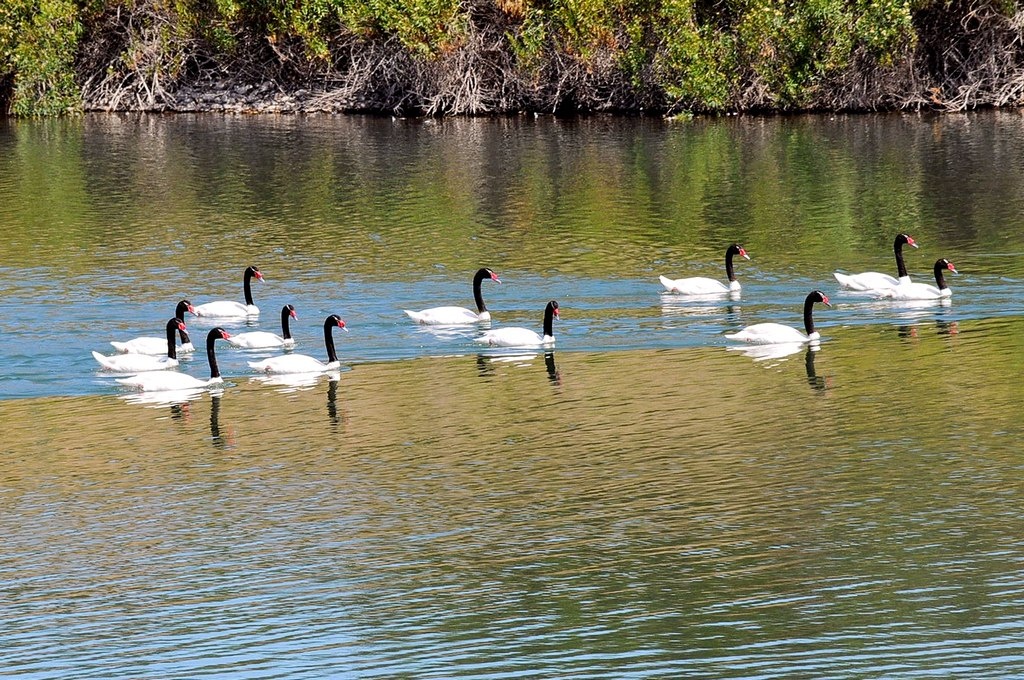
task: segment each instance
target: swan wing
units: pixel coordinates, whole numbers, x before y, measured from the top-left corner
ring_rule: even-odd
[[[841,286],[850,290],[863,291],[886,289],[895,287],[901,284],[900,280],[895,277],[879,272],[865,272],[857,274],[843,274],[835,271],[834,276]]]
[[[405,314],[418,323],[433,325],[455,325],[475,323],[482,320],[482,316],[466,308],[454,306],[442,306],[419,311],[403,310]]]
[[[255,316],[259,315],[259,309],[254,305],[247,305],[233,301],[222,300],[203,304],[194,307],[196,315],[202,317],[209,317],[226,318]]]
[[[666,291],[689,295],[705,295],[727,293],[730,291],[730,287],[714,279],[706,277],[692,277],[672,280],[661,275],[660,280]]]
[[[808,342],[808,338],[801,331],[786,325],[775,323],[763,323],[748,326],[735,333],[725,335],[726,339],[757,344],[796,343]]]
[[[297,354],[290,354],[267,358],[263,360],[247,362],[250,368],[261,372],[285,374],[292,373],[305,373],[320,372],[339,367],[339,362],[328,364],[307,355]]]
[[[112,356],[106,356],[94,351],[91,353],[104,370],[123,373],[133,373],[162,370],[178,366],[178,361],[165,356],[157,356],[142,354],[120,354]]]
[[[906,301],[915,300],[930,300],[939,299],[951,295],[951,290],[947,288],[942,290],[930,285],[921,283],[907,283],[892,288],[878,291],[878,297],[884,299],[902,300]]]
[[[256,348],[282,347],[288,344],[283,338],[273,333],[265,331],[253,331],[231,335],[226,341],[235,347],[251,349]]]
[[[529,329],[517,327],[507,327],[488,331],[474,340],[491,346],[514,347],[533,347],[554,343],[554,338],[546,338]]]
[[[116,379],[116,382],[126,386],[145,391],[185,390],[205,387],[213,383],[213,380],[209,381],[200,380],[192,376],[174,371],[157,371],[149,373],[145,373]]]

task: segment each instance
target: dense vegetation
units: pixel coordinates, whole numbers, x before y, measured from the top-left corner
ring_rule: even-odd
[[[361,0],[5,0],[0,5],[0,104],[16,115],[51,114],[85,109],[184,110],[233,106],[235,110],[266,110],[267,101],[289,110],[370,110],[430,114],[601,110],[679,112],[894,109],[930,106],[951,109],[1020,104],[1024,91],[1024,13],[1014,0]]]

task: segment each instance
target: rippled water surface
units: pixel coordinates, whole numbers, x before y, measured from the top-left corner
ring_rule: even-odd
[[[1024,515],[1021,411],[1024,398],[1024,119],[1014,113],[968,116],[732,118],[676,124],[629,119],[420,121],[330,117],[90,117],[60,121],[0,121],[0,416],[3,438],[0,472],[0,676],[35,678],[322,678],[1011,677],[1024,674]],[[241,272],[257,263],[267,280],[254,288],[260,329],[278,331],[281,305],[295,304],[297,351],[323,356],[322,320],[338,312],[351,330],[337,335],[342,371],[301,381],[260,380],[245,363],[274,353],[217,347],[224,388],[161,400],[122,391],[89,355],[114,339],[160,334],[177,300],[241,299]],[[473,302],[469,278],[480,265],[497,269],[504,283],[483,285],[495,328],[513,324],[539,329],[544,302],[558,299],[557,349],[549,353],[479,349],[475,329],[417,328],[400,310]],[[955,262],[951,303],[892,303],[838,290],[832,271],[893,271],[891,240],[903,230],[922,244],[905,255],[913,278],[926,282],[937,257]],[[774,353],[731,346],[722,334],[760,320],[799,325],[802,298],[817,287],[834,303],[815,310],[821,346]],[[723,277],[722,251],[737,239],[752,256],[737,265],[741,295],[699,300],[661,293],[657,275]],[[183,360],[183,372],[208,376],[204,351]],[[212,325],[188,318],[197,346]]]

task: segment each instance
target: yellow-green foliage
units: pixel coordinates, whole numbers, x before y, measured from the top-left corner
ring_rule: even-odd
[[[7,79],[11,81],[10,112],[19,115],[53,115],[77,110],[81,104],[74,78],[73,65],[81,29],[78,6],[71,0],[3,0],[0,4],[0,83]]]
[[[507,22],[501,29],[516,69],[539,76],[556,60],[612,64],[636,87],[661,92],[668,109],[723,110],[743,105],[745,93],[756,92],[759,105],[785,109],[808,105],[822,86],[856,64],[887,66],[907,56],[916,43],[913,13],[932,7],[951,7],[945,0],[487,0]],[[155,61],[146,67],[163,82],[177,78],[196,44],[236,57],[255,46],[288,44],[292,56],[297,45],[311,63],[331,61],[331,49],[343,38],[398,42],[416,59],[438,59],[463,44],[469,30],[469,8],[482,6],[457,0],[0,0],[0,101],[7,95],[11,111],[21,115],[58,113],[76,109],[79,100],[73,67],[83,22],[92,21],[119,6],[126,12],[146,10],[147,21],[158,28],[145,39],[163,41],[164,45],[137,51]],[[993,7],[1011,17],[1016,3],[1008,0]],[[132,64],[134,46],[129,45],[120,59]]]

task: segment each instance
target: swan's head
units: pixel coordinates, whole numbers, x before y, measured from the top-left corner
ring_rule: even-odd
[[[739,255],[745,259],[749,260],[750,258],[744,248],[738,243],[734,243],[729,247],[728,252],[734,255]]]
[[[958,273],[954,265],[947,259],[943,258],[938,260],[935,265],[937,269],[946,269],[953,273]]]
[[[909,245],[915,248],[918,248],[918,245],[912,237],[904,233],[901,233],[896,237],[897,243]]]
[[[227,331],[220,327],[215,328],[210,330],[208,334],[208,341],[219,339],[227,340],[232,336]]]
[[[254,266],[249,266],[245,272],[245,278],[247,279],[253,277],[262,282],[264,281],[264,278],[258,267]]]
[[[296,310],[292,304],[288,304],[284,306],[287,311],[288,316],[294,319],[298,319]]]
[[[552,313],[555,318],[560,318],[559,310],[559,306],[557,301],[553,300],[548,303],[547,307],[551,309]]]
[[[501,281],[497,273],[489,269],[485,269],[490,279],[495,282],[500,284]]]
[[[346,332],[349,332],[345,322],[337,315],[332,315],[327,318],[325,325],[331,327],[337,326]]]
[[[177,329],[180,331],[187,331],[187,327],[183,321],[178,321],[177,324]]]
[[[187,311],[193,315],[198,316],[198,314],[190,301],[186,299],[182,299],[178,304],[178,308],[184,311]]]
[[[831,307],[831,305],[828,296],[819,290],[814,290],[808,295],[807,300],[814,302],[820,302],[826,306]]]

